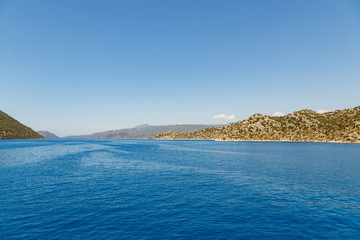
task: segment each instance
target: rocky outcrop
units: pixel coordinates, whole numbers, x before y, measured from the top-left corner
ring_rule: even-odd
[[[156,138],[161,139],[172,139],[176,138],[176,133],[174,131],[170,130],[170,131],[164,133],[158,134],[154,137]]]

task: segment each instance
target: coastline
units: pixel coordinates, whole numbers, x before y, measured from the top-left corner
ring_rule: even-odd
[[[177,138],[169,139],[158,139],[154,138],[154,140],[182,140],[201,141],[206,141],[225,142],[274,142],[293,143],[332,143],[351,144],[360,144],[360,141],[353,142],[335,141],[299,141],[281,140],[232,140],[214,139],[175,139]]]

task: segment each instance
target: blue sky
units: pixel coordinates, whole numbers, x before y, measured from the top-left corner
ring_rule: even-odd
[[[360,106],[360,2],[343,0],[293,1],[283,0],[225,1],[221,0],[135,1],[45,1],[40,0],[24,1],[0,1],[0,109],[36,130],[48,130],[62,136],[130,127],[145,123],[156,125],[183,123],[225,123],[245,119],[254,113],[271,114],[275,112],[288,113],[306,108],[332,110]],[[212,118],[218,114],[234,115],[234,119]]]

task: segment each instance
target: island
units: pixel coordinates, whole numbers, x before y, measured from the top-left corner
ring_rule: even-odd
[[[218,127],[212,127],[201,130],[188,133],[177,133],[170,131],[154,136],[153,139],[186,139],[207,140],[230,141],[280,141],[303,142],[333,142],[356,143],[360,143],[360,106],[353,108],[323,113],[318,113],[312,110],[307,109],[299,111],[283,116],[270,116],[257,113],[245,120],[231,124]]]

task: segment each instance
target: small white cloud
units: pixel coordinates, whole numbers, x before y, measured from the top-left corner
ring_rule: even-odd
[[[277,112],[273,113],[273,116],[280,117],[278,116],[283,116],[285,115],[281,112]]]
[[[322,114],[330,111],[328,110],[320,109],[315,112]]]
[[[229,115],[229,116],[225,114],[219,114],[214,116],[211,118],[218,119],[233,119],[236,117],[233,115]]]

